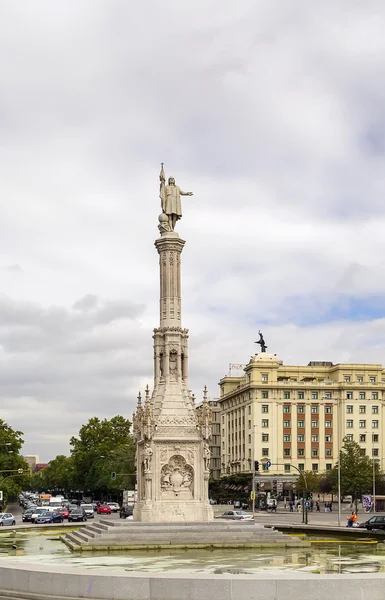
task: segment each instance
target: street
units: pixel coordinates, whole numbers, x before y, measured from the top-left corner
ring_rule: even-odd
[[[13,514],[15,518],[16,522],[16,526],[31,527],[38,527],[38,526],[32,523],[28,522],[22,522],[22,515],[23,511],[19,504],[11,504],[7,507],[7,511]],[[119,520],[119,512],[117,513],[112,513],[109,515],[104,514],[100,515],[94,512],[94,518],[86,521],[91,523],[99,521],[101,519],[115,520]],[[72,523],[71,521],[69,524],[67,519],[65,519],[62,525],[66,526],[75,526],[84,524],[79,522]],[[54,527],[61,526],[60,524],[51,525],[51,523],[46,525],[39,525],[39,527]]]

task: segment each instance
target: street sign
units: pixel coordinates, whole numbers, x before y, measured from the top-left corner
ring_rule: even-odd
[[[251,491],[250,494],[250,500],[255,500],[256,496],[256,492],[255,491]]]
[[[268,460],[265,464],[267,468],[270,468],[272,463],[269,461]]]

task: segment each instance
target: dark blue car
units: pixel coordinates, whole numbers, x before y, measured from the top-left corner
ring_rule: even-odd
[[[54,523],[63,523],[63,517],[60,513],[54,512],[50,512],[46,512],[41,514],[35,519],[35,523],[37,524]]]

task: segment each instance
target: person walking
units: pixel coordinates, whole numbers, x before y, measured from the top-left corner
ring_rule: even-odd
[[[354,527],[354,523],[357,523],[358,519],[357,514],[353,511],[348,520],[347,526],[350,527]]]
[[[320,512],[320,506],[318,501],[316,501],[316,512]]]

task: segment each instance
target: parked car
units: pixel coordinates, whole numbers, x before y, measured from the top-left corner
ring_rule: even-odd
[[[225,519],[232,520],[252,520],[254,519],[253,515],[244,511],[240,510],[231,510],[225,512],[221,515],[216,516],[215,518]]]
[[[383,530],[385,529],[385,515],[383,514],[377,514],[373,516],[370,519],[365,522],[361,523],[359,526],[360,528],[364,528],[368,530],[380,529]]]
[[[94,509],[92,504],[82,504],[80,507],[84,512],[87,518],[94,518]]]
[[[133,506],[131,505],[126,505],[121,508],[119,514],[120,518],[127,518],[133,516]]]
[[[60,513],[51,511],[46,511],[37,516],[35,520],[35,524],[57,523],[63,523],[63,517]]]
[[[25,510],[22,515],[22,522],[30,522],[32,517],[32,515],[36,509],[31,508]]]
[[[107,502],[108,506],[111,508],[111,512],[118,513],[120,509],[120,505],[118,503],[114,502]]]
[[[100,514],[111,514],[111,509],[109,505],[105,504],[100,504],[97,509],[97,513]]]
[[[14,516],[10,513],[0,513],[0,526],[9,525],[15,525],[16,523]]]
[[[40,508],[33,509],[30,520],[33,524],[34,523],[37,517],[41,514],[45,512],[46,512],[46,508],[44,508],[40,507]]]
[[[71,511],[68,518],[68,522],[83,521],[87,521],[87,517],[84,511],[80,508],[76,508]]]
[[[68,519],[70,513],[69,509],[65,506],[62,507],[58,509],[58,513],[62,515],[64,519]]]

